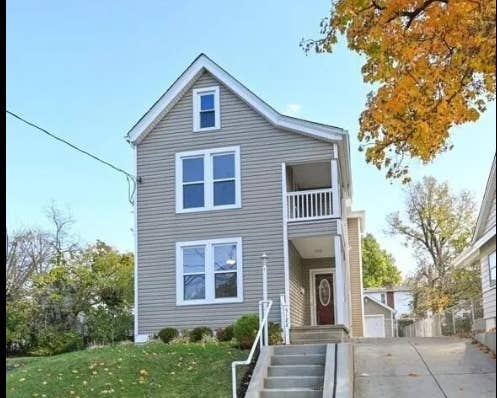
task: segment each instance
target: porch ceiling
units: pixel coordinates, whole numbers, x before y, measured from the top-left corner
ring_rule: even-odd
[[[334,257],[334,240],[332,236],[321,236],[317,237],[309,237],[292,239],[291,241],[299,253],[302,258],[325,258]]]
[[[291,166],[293,170],[293,178],[296,186],[302,189],[312,189],[327,188],[331,186],[331,169],[330,162],[321,162],[317,163],[303,164]]]

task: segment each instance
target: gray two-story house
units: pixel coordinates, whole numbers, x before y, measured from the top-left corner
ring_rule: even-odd
[[[281,115],[205,55],[201,54],[194,61],[128,133],[128,140],[134,148],[136,159],[136,174],[139,178],[135,207],[136,226],[135,293],[135,342],[145,341],[164,326],[185,329],[201,326],[214,328],[227,326],[244,314],[257,313],[262,294],[261,254],[268,255],[268,298],[274,302],[269,319],[282,325],[287,343],[304,338],[303,331],[328,330],[341,338],[363,335],[363,324],[360,239],[365,213],[351,211],[352,185],[348,134],[344,129]]]

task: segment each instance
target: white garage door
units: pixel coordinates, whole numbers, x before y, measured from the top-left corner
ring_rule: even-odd
[[[366,337],[385,337],[385,326],[384,315],[365,315],[366,327]]]

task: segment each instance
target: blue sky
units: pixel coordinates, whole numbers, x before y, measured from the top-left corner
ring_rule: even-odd
[[[356,152],[358,119],[370,87],[364,84],[360,72],[361,60],[341,43],[332,55],[305,55],[298,45],[301,38],[317,37],[320,19],[328,13],[330,1],[321,0],[312,2],[292,1],[154,1],[86,2],[9,0],[7,6],[7,107],[132,173],[133,153],[123,137],[134,123],[168,87],[199,53],[204,52],[262,98],[278,110],[295,116],[340,126],[350,130],[355,209],[366,209],[366,230],[376,235],[383,247],[393,253],[400,268],[407,274],[414,269],[414,259],[398,240],[384,235],[385,215],[403,207],[402,186],[384,180],[383,173],[365,164],[361,153]],[[133,250],[133,213],[128,200],[125,177],[7,117],[7,227],[45,226],[44,210],[53,199],[63,208],[70,210],[75,220],[74,231],[84,241],[104,240],[123,250]],[[470,189],[480,203],[495,149],[495,102],[478,122],[453,129],[452,138],[455,148],[427,166],[413,164],[412,177],[419,178],[428,174],[450,182],[454,190]]]

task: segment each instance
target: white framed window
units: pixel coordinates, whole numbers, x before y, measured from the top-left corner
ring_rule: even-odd
[[[489,282],[491,286],[495,285],[496,281],[496,252],[494,251],[488,256],[489,274]]]
[[[220,111],[219,90],[218,86],[196,89],[193,90],[193,131],[195,132],[208,131],[220,129]]]
[[[384,293],[380,293],[380,300],[382,304],[386,304],[386,294]]]
[[[194,305],[243,302],[242,243],[241,237],[232,238],[183,242],[177,242],[176,247],[176,305]]]
[[[240,157],[240,147],[227,147],[222,148],[176,153],[176,213],[237,208],[241,207]]]

